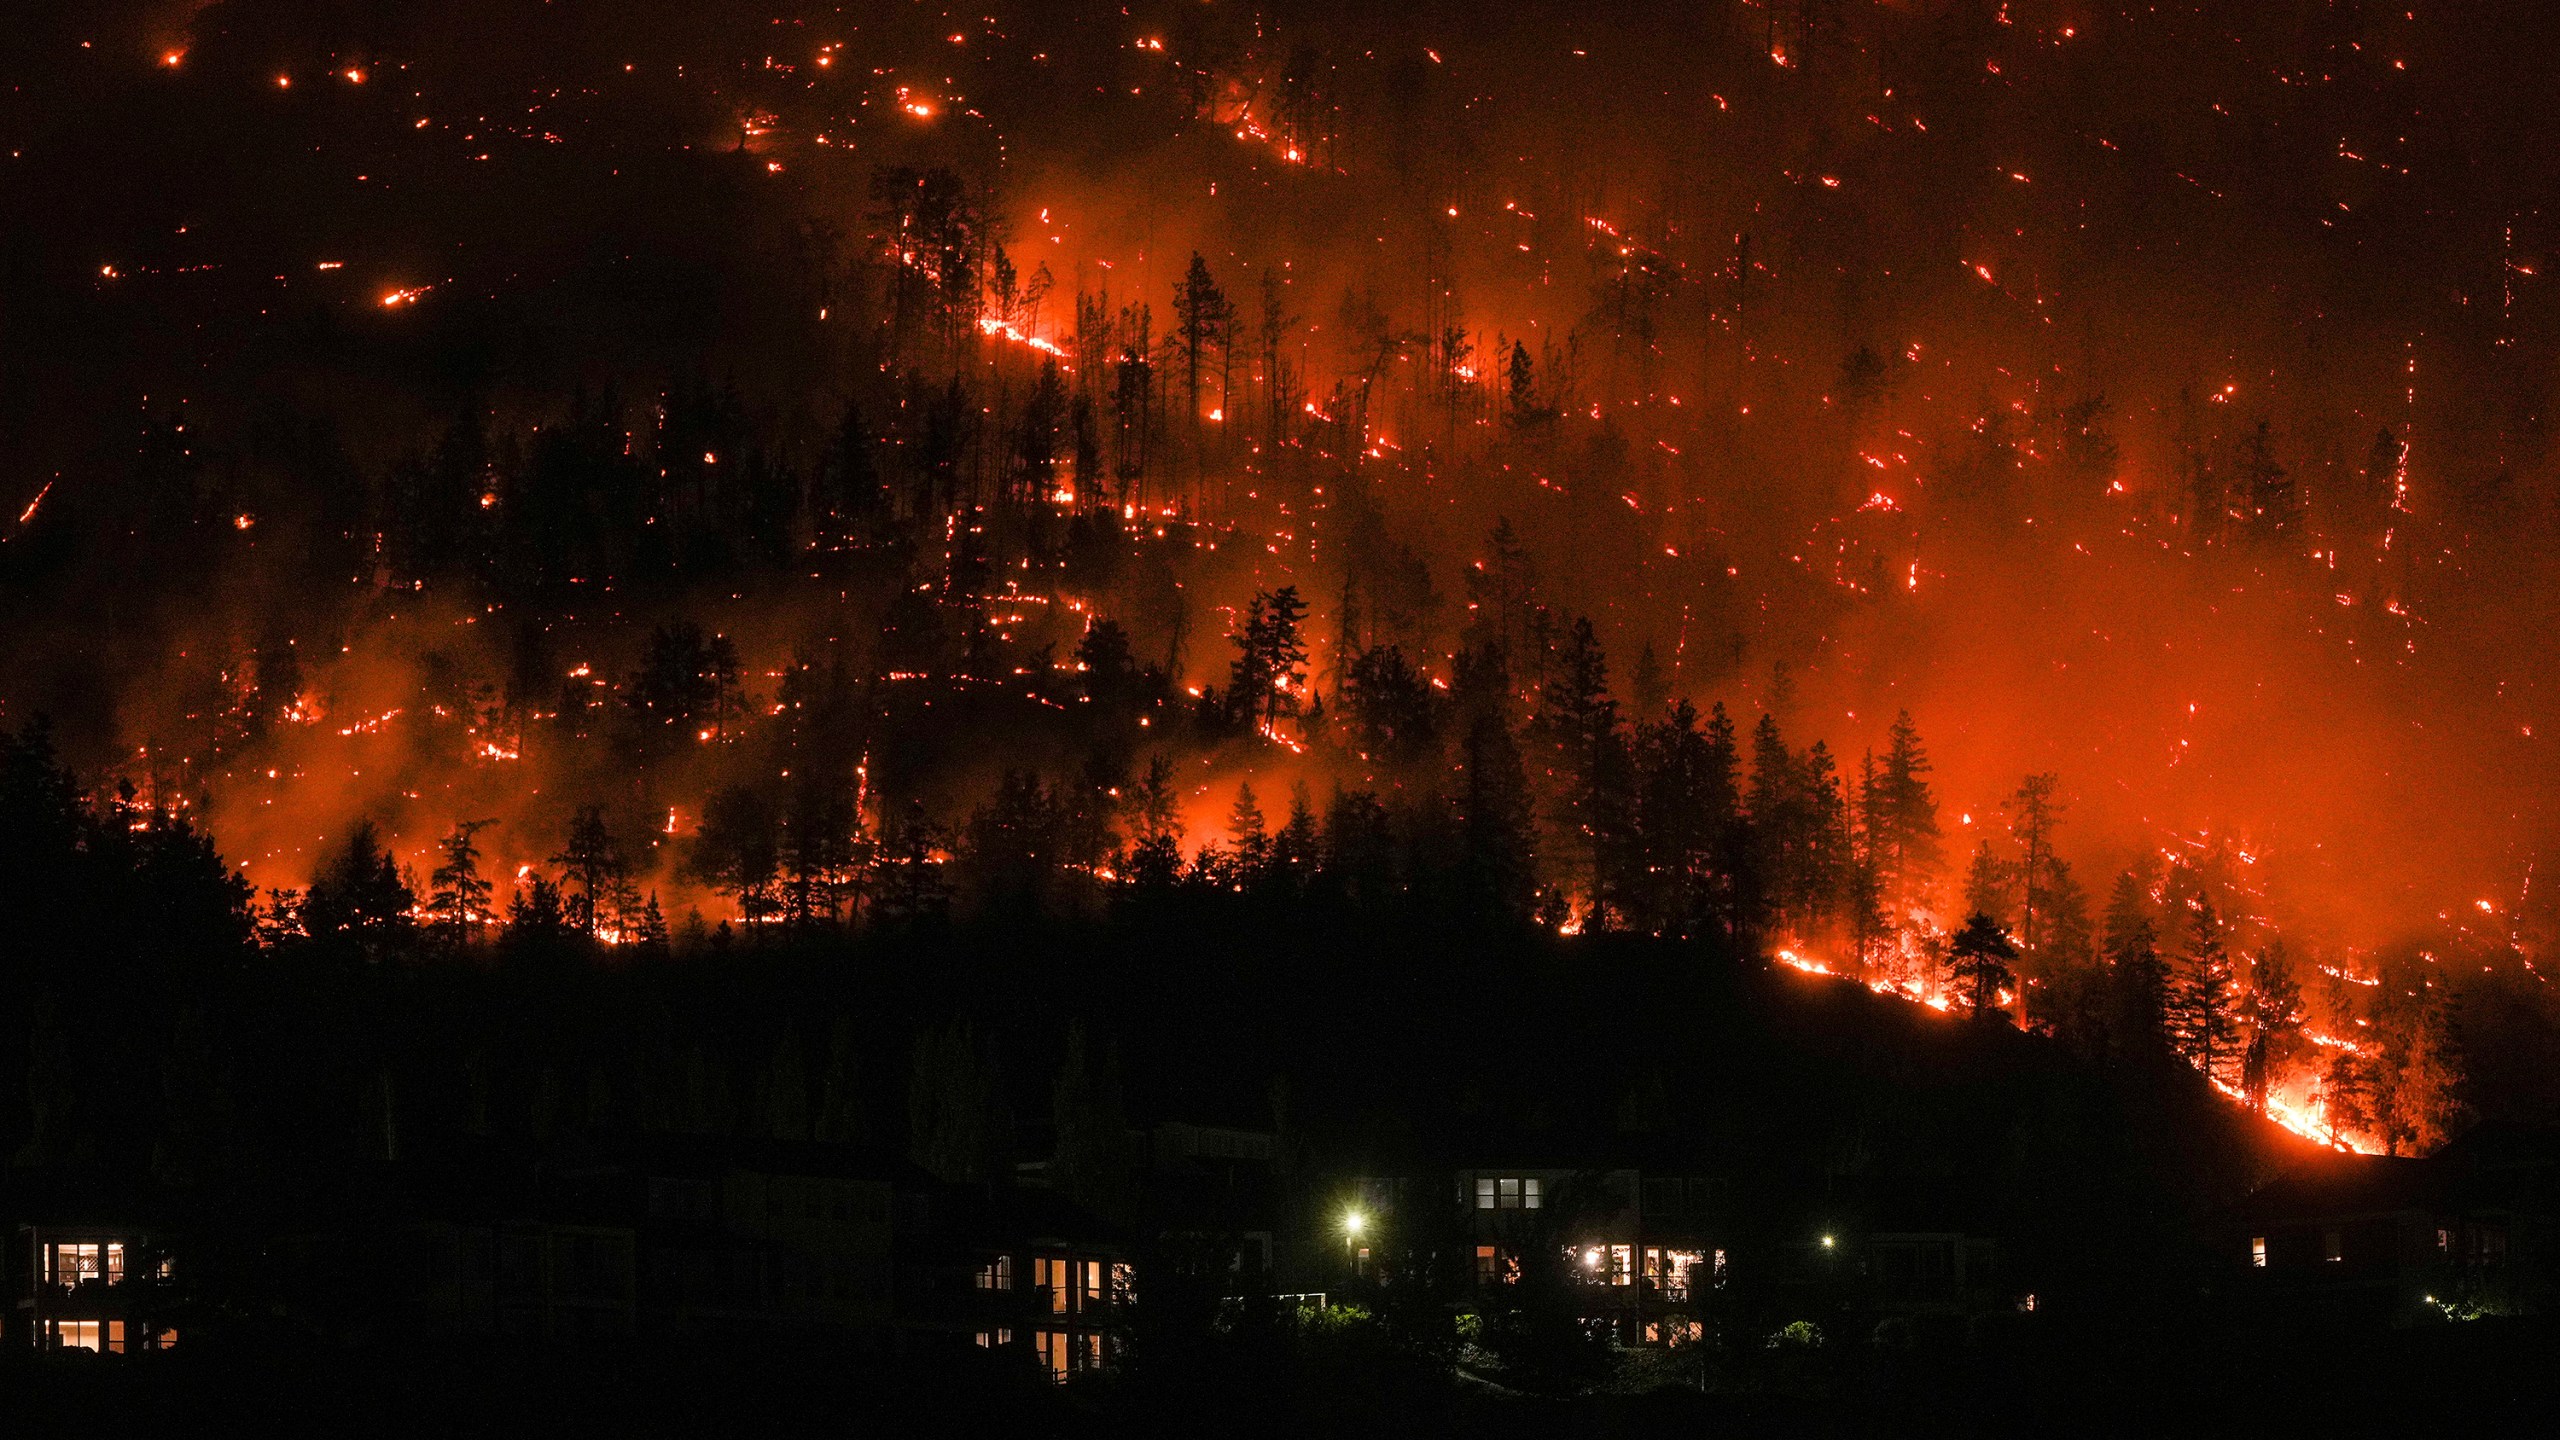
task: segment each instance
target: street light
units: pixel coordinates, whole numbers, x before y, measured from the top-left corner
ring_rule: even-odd
[[[1826,1234],[1820,1237],[1820,1244],[1825,1250],[1835,1248],[1836,1241],[1834,1235]]]
[[[1367,1218],[1363,1212],[1355,1207],[1345,1211],[1342,1218],[1342,1224],[1345,1240],[1346,1262],[1356,1270],[1358,1266],[1360,1253],[1358,1243],[1365,1230]]]

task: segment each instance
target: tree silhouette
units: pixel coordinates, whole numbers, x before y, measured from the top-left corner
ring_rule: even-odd
[[[493,916],[491,910],[492,885],[479,872],[480,851],[476,844],[476,833],[497,823],[486,819],[460,823],[439,843],[442,861],[430,876],[431,890],[426,910],[430,924],[446,943],[462,947],[476,944]]]
[[[1995,917],[1978,911],[1971,914],[1949,944],[1951,976],[1976,1016],[2001,1014],[2000,992],[2015,986],[2015,973],[2011,966],[2018,957],[2018,950]]]

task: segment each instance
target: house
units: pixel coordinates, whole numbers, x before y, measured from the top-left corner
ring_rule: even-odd
[[[1721,1241],[1720,1181],[1697,1175],[1547,1163],[1473,1164],[1425,1177],[1356,1176],[1344,1186],[1344,1203],[1332,1222],[1342,1246],[1341,1268],[1378,1283],[1395,1283],[1398,1275],[1431,1268],[1445,1249],[1455,1249],[1476,1304],[1496,1306],[1539,1265],[1553,1265],[1572,1285],[1586,1322],[1612,1330],[1625,1343],[1673,1343],[1699,1335],[1695,1301],[1725,1281],[1729,1256]]]
[[[895,1203],[899,1189],[921,1181],[904,1167],[875,1162],[841,1147],[772,1141],[718,1141],[659,1136],[598,1161],[590,1181],[618,1188],[635,1217],[640,1253],[640,1323],[649,1332],[887,1347],[895,1322],[894,1263]]]
[[[9,1338],[44,1352],[85,1351],[108,1356],[169,1349],[177,1343],[177,1332],[154,1318],[155,1280],[166,1280],[174,1264],[149,1234],[129,1226],[93,1223],[18,1225],[10,1269],[18,1271]]]
[[[899,1320],[902,1343],[931,1348],[974,1347],[1024,1356],[1058,1382],[1112,1366],[1119,1354],[1136,1272],[1126,1237],[1062,1195],[1037,1186],[996,1183],[940,1186],[901,1197]]]
[[[2330,1324],[2410,1325],[2461,1313],[2547,1313],[2552,1305],[2560,1226],[2560,1134],[2521,1127],[2481,1126],[2425,1159],[2350,1155],[2320,1156],[2277,1177],[2227,1214],[2221,1240],[2242,1303],[2268,1312]]]

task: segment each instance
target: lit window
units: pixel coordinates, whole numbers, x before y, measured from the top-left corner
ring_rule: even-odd
[[[1051,1313],[1065,1313],[1068,1307],[1069,1292],[1072,1286],[1070,1262],[1042,1257],[1034,1260],[1034,1286],[1048,1291]]]
[[[1542,1181],[1536,1177],[1528,1177],[1523,1182],[1525,1208],[1534,1209],[1542,1208]]]
[[[2251,1262],[2255,1268],[2265,1268],[2268,1263],[2268,1244],[2265,1236],[2258,1236],[2251,1239]]]
[[[1522,1207],[1522,1181],[1517,1178],[1506,1177],[1498,1180],[1499,1194],[1499,1209],[1517,1209]]]
[[[1063,1382],[1069,1372],[1070,1337],[1061,1331],[1039,1330],[1034,1333],[1035,1351],[1043,1368],[1047,1369],[1054,1380]]]
[[[85,1349],[96,1353],[102,1349],[104,1340],[102,1322],[92,1320],[88,1321],[46,1321],[48,1334],[59,1349]]]
[[[1013,1278],[1010,1254],[1000,1254],[978,1268],[975,1275],[975,1287],[982,1290],[1009,1291],[1013,1288]]]
[[[1611,1284],[1624,1286],[1633,1284],[1634,1274],[1633,1246],[1624,1244],[1614,1244],[1609,1247],[1609,1279]]]
[[[1476,1209],[1489,1210],[1496,1208],[1496,1181],[1490,1177],[1479,1177],[1475,1183]]]
[[[1498,1282],[1500,1271],[1500,1257],[1498,1248],[1490,1245],[1479,1245],[1475,1252],[1477,1280],[1481,1284],[1492,1284]]]
[[[53,1283],[70,1289],[84,1283],[102,1280],[110,1284],[119,1283],[124,1278],[125,1248],[121,1243],[58,1243],[49,1247]]]

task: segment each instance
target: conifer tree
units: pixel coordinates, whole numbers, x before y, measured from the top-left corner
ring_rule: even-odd
[[[2159,1052],[2169,1042],[2164,1013],[2167,1005],[2168,973],[2159,951],[2149,900],[2132,871],[2125,871],[2114,882],[2105,919],[2105,952],[2110,971],[2116,1043],[2125,1052],[2145,1056]]]
[[[2189,913],[2189,933],[2181,961],[2170,982],[2168,1013],[2171,1035],[2181,1055],[2209,1079],[2221,1080],[2234,1061],[2239,1029],[2233,968],[2218,916],[2209,903],[2197,901]]]
[[[2243,1016],[2246,1034],[2241,1064],[2241,1087],[2246,1104],[2263,1114],[2275,1073],[2292,1058],[2304,1013],[2302,994],[2283,943],[2279,938],[2250,958],[2248,992]]]
[[[1996,919],[1976,910],[1950,942],[1949,955],[1952,980],[1977,1017],[2001,1014],[2000,992],[2014,988],[2016,980],[2011,964],[2019,957],[2017,949]]]
[[[476,944],[493,917],[491,909],[492,885],[479,871],[480,851],[476,844],[475,834],[497,822],[487,819],[460,823],[439,843],[442,861],[430,876],[431,891],[426,909],[430,924],[447,944],[461,948]]]

